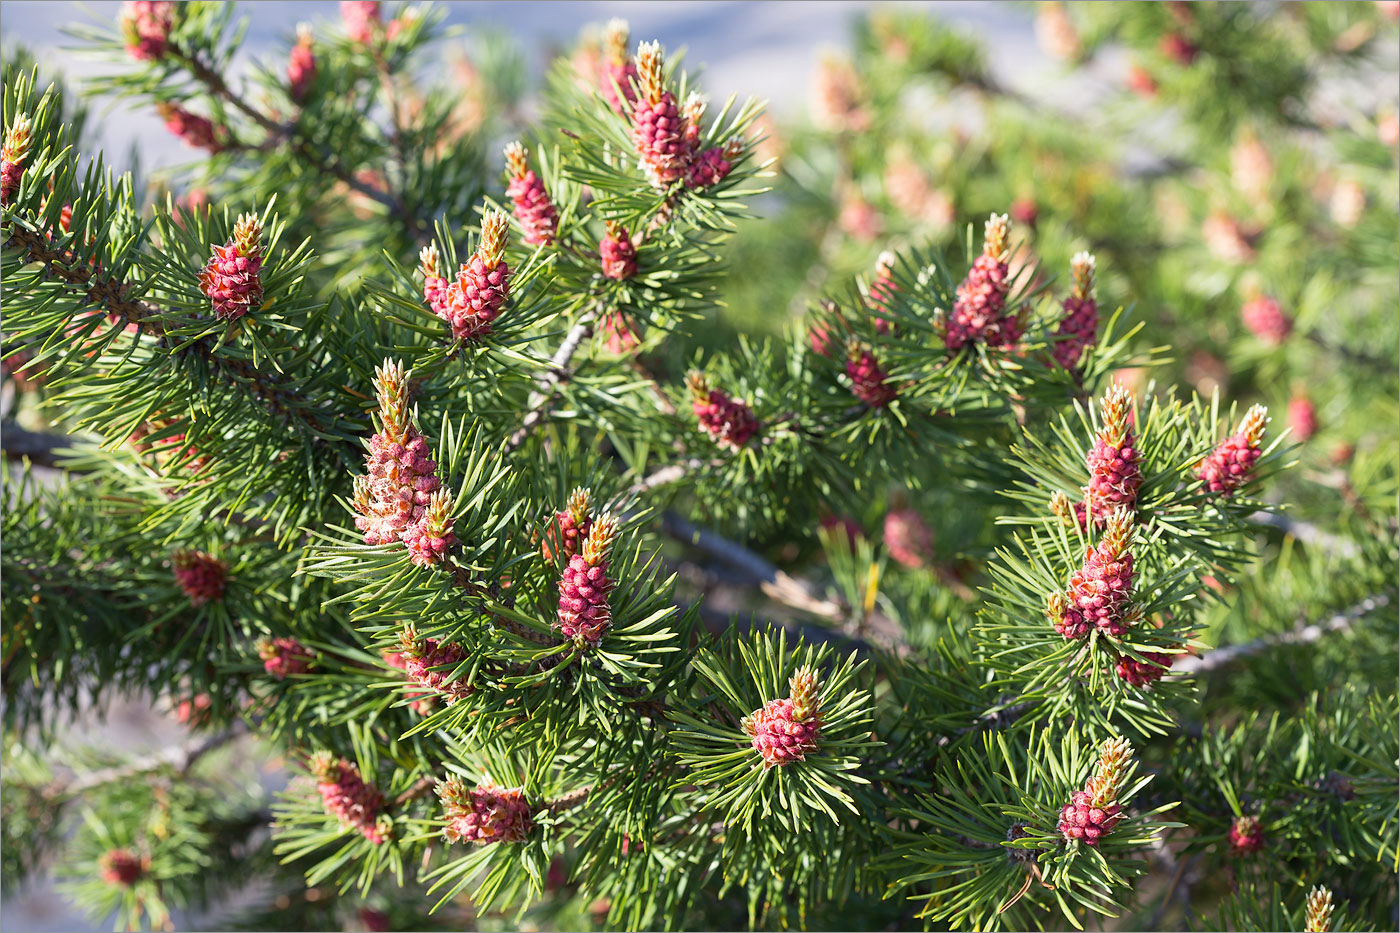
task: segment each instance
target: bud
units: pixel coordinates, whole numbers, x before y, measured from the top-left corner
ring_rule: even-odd
[[[459,543],[452,532],[453,521],[451,514],[454,501],[450,491],[440,488],[430,493],[428,503],[421,519],[407,529],[402,539],[409,551],[412,563],[419,566],[435,566],[442,563],[449,549]]]
[[[1069,15],[1065,4],[1061,2],[1041,2],[1035,22],[1035,34],[1041,49],[1049,56],[1069,63],[1077,62],[1083,54],[1083,46],[1080,36]]]
[[[692,408],[701,429],[712,437],[717,444],[735,449],[742,448],[758,430],[759,423],[751,408],[744,402],[734,399],[722,390],[711,388],[704,374],[692,370],[685,379],[692,398]]]
[[[1133,556],[1130,549],[1133,517],[1131,512],[1120,507],[1109,517],[1106,531],[1096,547],[1091,547],[1082,566],[1072,575],[1064,602],[1057,604],[1062,611],[1059,619],[1052,618],[1057,631],[1067,638],[1085,637],[1092,625],[1108,635],[1121,636],[1137,621],[1131,606],[1134,575]]]
[[[1239,222],[1227,212],[1217,210],[1208,215],[1202,225],[1202,238],[1212,256],[1225,263],[1240,264],[1252,262],[1256,254],[1249,237]]]
[[[614,355],[623,356],[631,354],[640,344],[639,332],[636,324],[621,310],[613,310],[604,315],[601,328],[607,350]]]
[[[1123,789],[1135,751],[1127,739],[1119,737],[1107,739],[1101,744],[1094,774],[1085,785],[1085,790],[1090,794],[1091,802],[1097,806],[1105,806],[1115,801]]]
[[[924,566],[932,555],[933,533],[918,511],[905,508],[888,511],[884,523],[884,543],[892,558],[904,566],[917,569]]]
[[[127,0],[119,16],[119,25],[125,40],[128,53],[136,61],[156,61],[165,56],[173,23],[174,3],[161,0]]]
[[[1290,334],[1293,327],[1291,319],[1285,314],[1278,301],[1269,296],[1257,296],[1244,304],[1241,309],[1241,317],[1248,330],[1263,341],[1273,346],[1281,345]]]
[[[890,334],[892,324],[886,315],[890,313],[893,300],[898,290],[898,286],[893,277],[893,271],[896,258],[894,252],[884,251],[878,256],[875,268],[875,276],[869,288],[867,303],[876,313],[873,322],[876,331],[882,335]]]
[[[528,151],[518,140],[506,146],[505,153],[510,181],[506,192],[512,201],[514,215],[522,227],[524,242],[529,245],[548,245],[553,243],[557,232],[558,214],[541,179],[528,166]]]
[[[172,560],[176,582],[196,609],[210,602],[222,600],[227,585],[228,567],[224,562],[206,553],[187,549],[176,551]]]
[[[246,213],[238,218],[231,238],[222,246],[213,247],[214,253],[199,277],[201,288],[210,300],[213,311],[220,320],[233,321],[260,307],[263,299],[261,276],[263,254],[260,242],[262,226],[254,214]]]
[[[1290,431],[1298,441],[1303,442],[1308,440],[1316,433],[1318,426],[1315,404],[1307,396],[1296,396],[1289,402],[1288,413],[1288,423]]]
[[[221,138],[223,134],[221,128],[217,127],[207,118],[193,113],[177,105],[166,103],[159,103],[156,110],[164,120],[167,129],[182,140],[187,146],[207,150],[212,153],[219,153],[224,147]]]
[[[128,849],[122,848],[108,851],[99,858],[98,866],[101,879],[108,884],[124,887],[132,887],[146,874],[150,866],[150,858],[137,855]]]
[[[1140,96],[1149,98],[1155,97],[1158,91],[1158,85],[1152,74],[1139,64],[1132,64],[1129,69],[1126,79],[1127,86]]]
[[[1077,527],[1082,530],[1087,530],[1087,511],[1083,501],[1071,501],[1064,492],[1056,490],[1051,496],[1049,504],[1050,510],[1064,527]]]
[[[1140,452],[1134,447],[1135,439],[1131,426],[1133,418],[1133,397],[1122,385],[1114,384],[1102,399],[1101,427],[1087,458],[1091,479],[1084,491],[1089,513],[1097,526],[1102,526],[1117,509],[1135,509],[1137,494],[1143,481]]]
[[[27,113],[20,113],[12,122],[6,131],[3,146],[0,150],[0,205],[8,206],[19,188],[23,172],[23,163],[27,156],[32,143],[32,123]]]
[[[459,645],[417,635],[415,627],[409,623],[401,632],[398,656],[402,659],[402,668],[410,679],[436,694],[442,695],[445,703],[450,705],[471,694],[474,689],[470,683],[453,679],[454,672],[466,656],[466,651]]]
[[[531,815],[532,809],[524,797],[523,788],[505,789],[486,778],[475,788],[468,789],[459,779],[454,777],[437,784],[436,792],[443,804],[445,823],[443,834],[448,843],[466,842],[479,846],[497,843],[524,843],[535,826]]]
[[[725,179],[732,169],[732,163],[729,158],[730,148],[726,147],[712,147],[697,154],[686,168],[685,181],[687,188],[694,190],[706,188],[716,184]]]
[[[1141,655],[1145,660],[1139,661],[1126,655],[1121,656],[1115,666],[1115,674],[1122,680],[1134,687],[1143,688],[1149,686],[1162,678],[1173,664],[1174,655],[1156,652],[1145,652]]]
[[[625,115],[633,110],[636,103],[636,86],[639,79],[637,69],[628,52],[630,37],[628,25],[625,20],[614,18],[607,24],[604,42],[604,57],[600,84],[602,92],[612,110],[619,115]]]
[[[1163,55],[1184,67],[1192,64],[1200,49],[1192,42],[1178,32],[1169,32],[1162,37],[1159,43],[1159,47]]]
[[[810,108],[814,121],[820,128],[837,132],[860,132],[870,127],[871,119],[868,110],[861,105],[862,90],[859,77],[848,60],[832,55],[825,55],[820,63],[811,83]]]
[[[1006,300],[1010,285],[1008,240],[1009,222],[1006,215],[992,214],[986,224],[982,254],[974,262],[967,276],[957,289],[953,311],[948,320],[944,343],[949,350],[956,351],[973,342],[981,342],[990,347],[1005,347],[1015,344],[1021,337],[1021,325],[1017,317],[1006,314]]]
[[[425,276],[425,298],[434,311],[450,325],[454,340],[471,341],[489,334],[494,321],[505,307],[509,294],[509,281],[513,274],[503,258],[509,226],[506,214],[490,210],[483,218],[481,239],[476,252],[469,262],[461,264],[455,280],[444,286],[436,286],[437,275],[429,276],[427,264],[431,261],[435,273],[437,259],[435,249],[430,255],[426,249],[420,256],[420,264]]]
[[[609,279],[622,280],[630,278],[637,273],[637,264],[635,247],[628,231],[619,225],[610,221],[606,224],[606,235],[600,244],[599,250],[603,274]]]
[[[424,300],[438,317],[446,317],[446,292],[448,285],[447,280],[441,276],[439,253],[435,243],[421,248],[419,256],[420,260],[419,269],[424,278]]]
[[[376,0],[341,0],[340,9],[344,23],[347,37],[353,42],[363,45],[369,45],[383,27],[381,16],[381,3]]]
[[[851,391],[860,401],[873,408],[884,408],[897,397],[897,390],[889,381],[889,376],[882,368],[873,353],[860,347],[858,343],[853,341],[849,344],[846,372],[852,383]]]
[[[357,767],[345,759],[336,759],[330,752],[321,751],[311,757],[309,769],[317,781],[317,789],[327,812],[338,818],[343,827],[353,827],[375,845],[382,844],[388,837],[387,827],[379,825],[378,815],[386,802],[378,789],[364,781]]]
[[[632,121],[632,140],[644,170],[655,187],[664,188],[682,176],[691,158],[691,151],[686,142],[686,119],[680,112],[674,96],[665,86],[662,54],[658,43],[641,43],[637,55],[637,70],[641,95],[634,105]]]
[[[1255,405],[1247,413],[1238,430],[1219,445],[1196,466],[1196,476],[1203,481],[1210,492],[1229,495],[1248,482],[1250,473],[1262,452],[1260,448],[1268,422],[1267,409],[1260,405]]]
[[[1101,747],[1094,773],[1086,782],[1083,790],[1074,792],[1071,801],[1062,808],[1057,828],[1067,841],[1080,841],[1089,845],[1097,845],[1102,836],[1112,831],[1121,818],[1121,809],[1118,800],[1128,776],[1133,752],[1131,745],[1124,738],[1107,739]]]
[[[263,637],[257,642],[256,647],[259,657],[263,660],[265,671],[280,681],[290,675],[306,673],[316,656],[315,652],[303,645],[296,638],[286,637],[269,638]]]
[[[590,531],[592,523],[591,512],[592,502],[590,488],[576,487],[570,495],[563,511],[558,512],[543,536],[541,547],[542,556],[547,560],[553,560],[556,553],[562,553],[567,561],[579,552]]]
[[[596,647],[611,626],[612,618],[608,598],[616,583],[608,575],[610,552],[618,531],[617,520],[605,512],[593,521],[580,552],[571,557],[558,583],[559,597],[556,625],[562,633],[580,647]]]
[[[310,27],[304,23],[298,25],[298,42],[293,48],[289,56],[287,72],[290,96],[299,103],[305,96],[308,89],[316,74],[316,61],[313,49],[313,36]]]
[[[1065,315],[1056,331],[1056,336],[1062,339],[1054,343],[1052,351],[1057,362],[1064,369],[1073,369],[1078,363],[1085,349],[1096,344],[1098,321],[1097,305],[1094,291],[1095,257],[1087,252],[1079,252],[1072,258],[1071,267],[1073,283],[1071,294],[1063,301]]]
[[[789,680],[790,693],[787,698],[771,700],[742,720],[742,728],[751,740],[751,745],[761,756],[765,770],[805,760],[806,755],[817,750],[822,727],[820,685],[814,671],[804,667],[796,672]]]
[[[1305,933],[1328,933],[1331,927],[1331,920],[1334,908],[1332,894],[1329,890],[1321,886],[1315,886],[1309,893],[1306,903],[1305,912]]]
[[[1258,816],[1242,815],[1234,820],[1228,833],[1228,840],[1232,854],[1239,856],[1250,855],[1263,850],[1266,841],[1262,824]]]

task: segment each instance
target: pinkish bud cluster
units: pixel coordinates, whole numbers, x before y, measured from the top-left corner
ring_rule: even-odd
[[[628,51],[630,40],[628,24],[622,19],[613,19],[607,24],[604,55],[600,80],[601,90],[611,109],[620,116],[632,112],[637,99],[636,88],[639,79],[637,69]]]
[[[1276,299],[1263,295],[1252,298],[1241,307],[1241,317],[1247,329],[1265,343],[1275,346],[1281,345],[1292,332],[1293,324]]]
[[[572,556],[558,583],[559,597],[556,625],[565,637],[581,647],[591,647],[598,644],[611,626],[612,614],[608,599],[616,583],[608,574],[611,549],[618,531],[617,521],[605,512],[593,520],[580,551]]]
[[[733,150],[728,147],[710,147],[695,154],[686,169],[685,184],[689,189],[703,189],[716,184],[726,178],[732,169],[732,163],[729,157]]]
[[[1303,442],[1308,440],[1316,433],[1318,426],[1316,408],[1311,399],[1305,396],[1296,396],[1290,401],[1288,409],[1288,424],[1290,431],[1298,441]]]
[[[875,330],[882,335],[888,335],[892,325],[888,317],[894,297],[898,291],[898,287],[893,277],[893,271],[895,256],[892,252],[886,251],[881,253],[877,260],[874,279],[869,287],[867,303],[875,313],[873,323]]]
[[[301,23],[298,27],[298,41],[291,51],[288,62],[287,73],[290,97],[295,101],[302,101],[316,74],[316,60],[313,48],[313,37],[310,27]]]
[[[814,672],[808,668],[801,668],[789,679],[790,692],[788,697],[771,700],[742,720],[742,729],[751,738],[751,747],[761,755],[765,769],[805,760],[806,755],[817,750],[822,727],[820,685]]]
[[[717,444],[735,449],[743,447],[758,430],[759,422],[749,405],[730,396],[721,390],[712,388],[703,374],[693,371],[687,375],[686,381],[692,400],[692,408],[701,429],[712,437]]]
[[[1118,508],[1135,509],[1137,495],[1143,481],[1141,469],[1142,455],[1135,447],[1135,437],[1131,427],[1133,419],[1133,397],[1122,385],[1114,384],[1102,399],[1101,427],[1086,460],[1091,479],[1084,491],[1089,513],[1097,526],[1102,526]]]
[[[889,380],[889,376],[881,367],[878,360],[872,352],[865,350],[853,341],[848,347],[848,356],[845,369],[847,375],[851,381],[851,390],[857,399],[873,408],[881,408],[886,406],[897,397],[897,389]]]
[[[591,506],[591,490],[583,487],[576,487],[570,495],[564,510],[558,512],[546,530],[541,543],[541,554],[547,560],[553,560],[556,554],[562,554],[567,561],[580,552],[592,526]]]
[[[514,216],[522,227],[524,242],[531,246],[552,244],[557,233],[558,215],[541,178],[528,165],[528,151],[519,141],[509,143],[505,150],[508,174],[510,178],[506,193],[512,200]]]
[[[478,846],[496,843],[523,843],[535,827],[531,808],[521,788],[510,789],[502,788],[487,778],[474,788],[469,788],[455,777],[437,784],[436,791],[444,807],[445,826],[442,834],[448,843],[466,842]]]
[[[412,625],[407,625],[401,633],[399,653],[403,662],[402,667],[409,678],[444,698],[444,702],[449,705],[473,693],[473,687],[467,682],[454,679],[455,669],[467,655],[461,645],[418,636]]]
[[[341,0],[340,9],[344,23],[347,37],[352,41],[362,45],[370,44],[383,27],[381,16],[381,3],[376,0]]]
[[[1071,501],[1067,495],[1061,491],[1055,491],[1051,496],[1049,504],[1050,510],[1064,527],[1077,527],[1082,531],[1087,529],[1087,509],[1083,501]]]
[[[1008,235],[1009,223],[1006,215],[993,214],[986,224],[982,254],[975,260],[967,276],[957,288],[955,305],[946,325],[945,344],[949,350],[957,351],[970,343],[981,342],[990,347],[1005,347],[1015,344],[1021,337],[1021,325],[1018,318],[1006,314],[1006,301],[1010,286]]]
[[[263,295],[261,276],[263,253],[260,241],[263,227],[254,214],[246,213],[238,218],[232,236],[223,246],[213,246],[213,255],[199,275],[199,282],[217,318],[227,321],[236,320],[261,306]]]
[[[450,325],[454,339],[469,341],[490,334],[494,321],[505,307],[509,293],[509,283],[512,273],[503,257],[507,238],[508,220],[503,212],[489,211],[483,219],[481,239],[477,250],[469,262],[462,263],[455,279],[449,282],[441,276],[436,246],[425,247],[420,254],[420,268],[425,278],[424,297],[432,311]]]
[[[1079,841],[1095,847],[1104,835],[1112,831],[1122,817],[1122,811],[1117,799],[1124,787],[1129,774],[1133,749],[1125,739],[1108,739],[1102,744],[1095,772],[1086,782],[1083,789],[1072,794],[1071,802],[1062,807],[1057,829],[1068,842]]]
[[[212,697],[207,693],[198,693],[177,703],[173,710],[173,716],[177,722],[192,729],[198,729],[207,724],[211,717]]]
[[[317,781],[317,789],[327,812],[338,818],[343,827],[353,827],[372,843],[378,845],[386,841],[388,834],[386,827],[380,825],[378,818],[385,802],[379,790],[363,780],[357,766],[344,759],[335,759],[329,752],[318,752],[311,760],[310,769]]]
[[[1095,258],[1087,252],[1080,252],[1073,257],[1071,265],[1073,284],[1071,293],[1063,302],[1065,315],[1056,331],[1056,336],[1060,338],[1053,345],[1052,352],[1058,364],[1067,371],[1076,367],[1085,349],[1094,345],[1097,339],[1098,313],[1094,290]]]
[[[414,563],[422,566],[440,563],[456,540],[451,531],[452,498],[441,486],[427,441],[412,424],[408,404],[408,375],[399,364],[389,361],[377,369],[375,380],[381,430],[370,438],[366,460],[367,475],[356,477],[353,504],[357,512],[356,527],[364,533],[365,543],[375,545],[404,541]]]
[[[637,69],[640,94],[634,106],[632,118],[632,141],[645,171],[656,187],[663,188],[682,177],[692,155],[686,140],[686,120],[677,104],[674,94],[665,87],[662,56],[658,43],[642,43],[637,54]]]
[[[1149,686],[1162,678],[1173,664],[1174,655],[1157,652],[1144,652],[1141,661],[1125,655],[1120,657],[1115,666],[1115,674],[1122,680],[1132,686],[1141,688]]]
[[[1033,198],[1019,198],[1012,203],[1008,211],[1010,219],[1033,229],[1034,230],[1038,221],[1038,204]]]
[[[173,556],[174,577],[178,585],[196,608],[222,599],[227,585],[228,567],[223,561],[206,553],[192,550],[179,550]]]
[[[108,851],[101,856],[98,861],[99,874],[102,880],[108,884],[129,887],[133,886],[145,875],[149,868],[149,858],[137,855],[128,849],[121,848]]]
[[[1262,823],[1258,817],[1250,815],[1243,815],[1235,818],[1228,832],[1228,841],[1231,852],[1237,856],[1251,855],[1262,850],[1265,844],[1265,835]]]
[[[625,313],[619,310],[614,310],[604,315],[602,322],[602,331],[606,348],[610,353],[620,356],[631,354],[640,344],[639,334],[636,326]]]
[[[409,708],[416,714],[422,716],[428,715],[436,704],[436,695],[431,693],[405,690],[405,696],[410,699]],[[381,652],[381,657],[387,665],[401,671],[407,671],[407,660],[401,652],[397,652],[385,650]]]
[[[637,273],[636,248],[627,229],[609,221],[606,228],[606,237],[600,242],[599,251],[603,275],[610,279],[617,280],[629,279]]]
[[[129,0],[124,5],[119,17],[119,23],[129,55],[137,61],[155,61],[161,59],[166,53],[173,25],[174,3],[163,0]]]
[[[1210,492],[1228,496],[1246,483],[1255,464],[1261,455],[1261,443],[1268,423],[1267,412],[1263,406],[1255,405],[1247,413],[1238,431],[1220,444],[1203,460],[1197,465],[1196,474]]]
[[[292,637],[261,638],[256,645],[258,654],[263,662],[265,671],[280,681],[291,675],[304,674],[309,670],[311,662],[316,658],[315,652]]]
[[[884,523],[884,543],[892,558],[906,567],[917,568],[923,567],[932,554],[933,533],[921,515],[913,509],[901,508],[888,511]]]
[[[1162,36],[1159,45],[1160,49],[1164,55],[1182,66],[1188,66],[1193,62],[1199,51],[1198,47],[1183,35],[1177,32],[1170,32]]]
[[[167,129],[182,140],[187,146],[207,150],[212,153],[218,153],[223,149],[222,134],[219,127],[207,118],[191,112],[177,105],[166,103],[157,104],[157,111],[164,121]]]
[[[6,132],[3,145],[0,149],[0,205],[8,206],[19,189],[23,173],[23,164],[28,154],[32,141],[32,122],[27,114],[21,112],[12,122]]]
[[[1066,594],[1055,593],[1050,597],[1047,613],[1056,631],[1068,640],[1085,638],[1095,628],[1108,635],[1121,636],[1137,621],[1131,602],[1134,576],[1133,557],[1130,548],[1132,533],[1132,513],[1121,508],[1110,516],[1104,535],[1096,547],[1090,547],[1083,564],[1072,576]]]

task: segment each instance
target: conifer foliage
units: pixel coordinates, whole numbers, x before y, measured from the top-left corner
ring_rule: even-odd
[[[1133,375],[1167,362],[1122,294],[1145,277],[1085,250],[1101,232],[1070,227],[1062,274],[1026,257],[1048,216],[1012,196],[957,216],[957,237],[893,236],[848,276],[833,254],[787,298],[798,315],[767,337],[709,340],[721,298],[758,258],[744,248],[757,194],[794,187],[752,100],[713,106],[675,53],[613,21],[551,68],[537,125],[514,123],[512,63],[498,55],[465,86],[421,84],[445,29],[431,4],[341,3],[342,21],[301,27],[279,61],[236,80],[229,66],[243,35],[232,4],[127,2],[116,22],[78,31],[111,68],[93,87],[150,105],[198,155],[160,196],[108,168],[86,143],[80,104],[48,76],[12,61],[4,70],[2,187],[5,386],[28,427],[7,419],[3,566],[6,886],[57,857],[69,892],[95,915],[154,929],[223,904],[228,881],[259,875],[275,899],[238,920],[245,928],[460,928],[468,923],[642,929],[826,926],[999,929],[1162,926],[1177,886],[1229,877],[1180,917],[1215,911],[1234,929],[1383,928],[1395,897],[1397,733],[1394,683],[1369,691],[1330,684],[1347,662],[1295,659],[1291,648],[1343,638],[1394,654],[1394,444],[1347,482],[1358,524],[1306,538],[1285,511],[1303,450],[1254,398],[1147,383]],[[189,743],[145,758],[66,748],[56,738],[67,714],[122,694],[168,703],[193,730]],[[963,39],[917,28],[886,32],[865,24],[897,63],[995,92]],[[862,96],[907,78],[866,64],[825,75],[824,124],[867,128],[889,103]],[[1176,23],[1156,54],[1182,68],[1226,54],[1185,5],[1167,4]],[[271,802],[232,747],[276,756],[292,777]],[[1252,666],[1282,656],[1307,672],[1293,698],[1254,705],[1280,688]],[[1046,4],[1040,31],[1077,59],[1087,48],[1064,9]],[[1290,340],[1277,315],[1258,305],[1242,320],[1266,345]],[[903,166],[896,179],[927,222],[940,205]],[[1272,598],[1289,602],[1251,629],[1236,608]],[[815,135],[853,176],[860,155]],[[1295,593],[1267,593],[1287,562]],[[860,195],[842,191],[847,232]]]

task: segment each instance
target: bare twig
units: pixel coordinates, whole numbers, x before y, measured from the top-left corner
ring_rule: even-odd
[[[527,412],[520,426],[508,441],[506,449],[509,453],[519,448],[538,425],[550,413],[559,386],[572,377],[571,362],[574,355],[585,340],[592,335],[594,326],[602,309],[596,304],[583,314],[566,336],[550,361],[550,368],[536,380],[536,389],[530,393],[526,406]]]
[[[1265,636],[1246,643],[1216,649],[1198,657],[1188,657],[1173,665],[1173,673],[1206,673],[1232,663],[1239,659],[1257,654],[1278,646],[1303,645],[1315,642],[1330,634],[1344,632],[1369,613],[1391,604],[1392,599],[1389,594],[1376,594],[1365,599],[1354,606],[1323,621],[1299,627],[1292,631]]]
[[[245,735],[248,731],[248,725],[239,719],[227,730],[205,738],[197,743],[171,746],[123,764],[96,770],[65,780],[55,781],[44,793],[49,798],[77,795],[99,786],[167,768],[174,768],[181,777],[186,776],[203,756]]]
[[[34,464],[51,468],[56,466],[57,462],[55,451],[68,445],[71,440],[68,435],[30,431],[13,422],[5,422],[0,432],[0,443],[7,458],[14,459],[28,458]]]

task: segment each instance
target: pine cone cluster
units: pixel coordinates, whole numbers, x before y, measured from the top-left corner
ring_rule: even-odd
[[[765,770],[805,760],[806,755],[817,750],[822,727],[820,685],[814,672],[803,667],[789,679],[790,696],[769,701],[742,720],[742,729],[750,737],[752,748],[760,754]]]
[[[499,843],[520,843],[526,841],[535,825],[532,816],[532,809],[526,800],[522,789],[508,789],[500,787],[487,778],[474,788],[468,788],[457,778],[451,778],[437,785],[436,791],[443,805],[446,824],[442,833],[448,843],[467,842],[478,846]]]
[[[1210,492],[1228,496],[1248,482],[1254,466],[1262,453],[1261,446],[1268,422],[1267,411],[1262,405],[1255,405],[1246,414],[1238,430],[1219,445],[1203,460],[1197,465],[1196,474]]]
[[[262,226],[254,214],[246,213],[238,218],[232,236],[223,246],[214,246],[214,254],[199,276],[201,288],[210,300],[213,312],[219,320],[232,321],[261,306],[263,298],[261,275],[263,256],[261,242]]]
[[[165,56],[173,26],[175,4],[166,0],[127,0],[119,16],[119,26],[124,37],[128,54],[137,61],[156,61]]]
[[[506,193],[512,202],[514,215],[523,230],[523,241],[529,245],[548,245],[554,242],[557,231],[558,213],[550,198],[543,181],[528,165],[528,150],[517,140],[506,147],[505,153],[510,180]]]
[[[420,269],[425,277],[424,298],[433,312],[449,324],[454,340],[471,341],[490,334],[493,322],[505,308],[509,295],[509,283],[513,274],[504,258],[509,223],[504,212],[490,211],[483,218],[481,239],[476,252],[469,261],[461,264],[455,278],[450,281],[441,276],[436,246],[425,247],[420,254]]]
[[[730,396],[721,390],[711,387],[703,374],[693,371],[687,377],[687,383],[692,399],[692,409],[700,426],[717,444],[735,449],[742,448],[758,430],[759,422],[749,405]]]
[[[409,679],[443,697],[446,704],[451,704],[471,694],[474,690],[468,682],[454,679],[455,669],[467,655],[461,645],[418,636],[413,626],[408,624],[401,633],[398,654],[402,661],[402,667]]]
[[[178,585],[190,600],[192,606],[197,608],[222,599],[227,585],[228,568],[225,562],[207,553],[187,549],[177,551],[173,558],[174,575]]]
[[[1102,425],[1087,458],[1091,479],[1084,491],[1088,510],[1096,525],[1102,527],[1117,509],[1135,509],[1137,494],[1143,481],[1141,469],[1142,455],[1134,446],[1135,437],[1131,427],[1133,399],[1129,392],[1120,385],[1113,385],[1102,401]]]
[[[582,647],[591,647],[598,644],[611,626],[612,614],[608,599],[616,583],[608,574],[611,550],[618,531],[617,521],[605,512],[593,521],[580,551],[572,556],[558,583],[559,597],[556,625],[564,636]]]
[[[292,637],[262,638],[257,644],[258,655],[263,662],[265,671],[280,681],[291,675],[306,673],[316,656],[315,652]]]
[[[317,781],[317,789],[327,812],[338,818],[343,826],[354,828],[373,844],[378,845],[386,841],[388,834],[385,827],[380,824],[378,817],[385,804],[384,798],[378,789],[364,781],[357,767],[345,759],[337,759],[327,752],[318,752],[311,760],[310,769]]]
[[[1079,252],[1072,258],[1071,267],[1073,285],[1071,293],[1063,302],[1065,315],[1056,331],[1057,340],[1053,345],[1053,356],[1061,367],[1068,370],[1076,368],[1085,349],[1094,345],[1097,339],[1098,317],[1097,305],[1094,291],[1095,257],[1086,252]]]
[[[967,276],[957,288],[954,308],[946,323],[945,344],[950,351],[958,351],[970,343],[980,342],[989,347],[1008,347],[1020,340],[1022,330],[1019,318],[1006,314],[1006,301],[1010,286],[1008,233],[1010,224],[1006,215],[993,214],[985,226],[983,251],[974,262]]]

